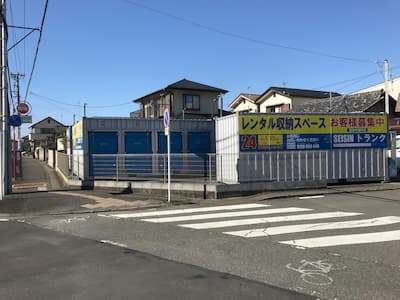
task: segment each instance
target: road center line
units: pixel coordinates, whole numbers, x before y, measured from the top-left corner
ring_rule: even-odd
[[[312,209],[306,208],[289,207],[289,208],[264,209],[246,211],[232,212],[215,213],[211,214],[193,215],[186,216],[170,217],[161,218],[143,219],[141,220],[143,221],[155,223],[180,222],[185,221],[199,220],[218,218],[224,218],[235,217],[248,216],[263,215],[283,213],[300,212],[308,211],[312,211]]]
[[[238,226],[247,225],[278,222],[293,221],[298,221],[329,218],[348,217],[353,216],[362,215],[362,213],[352,212],[341,212],[340,211],[336,212],[320,213],[295,215],[260,218],[244,219],[224,221],[211,222],[203,223],[187,224],[177,225],[183,227],[197,229],[203,229],[218,228]]]
[[[345,229],[352,228],[357,228],[379,226],[388,225],[398,223],[400,223],[400,217],[394,216],[388,216],[384,217],[358,220],[338,222],[317,223],[307,224],[303,224],[284,226],[261,228],[237,231],[223,232],[225,234],[243,237],[247,238],[268,236],[301,232],[305,232],[327,230]]]

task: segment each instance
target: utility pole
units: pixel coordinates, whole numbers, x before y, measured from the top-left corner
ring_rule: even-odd
[[[9,176],[9,169],[10,163],[8,152],[9,148],[8,123],[7,125],[9,111],[8,113],[8,99],[7,74],[7,26],[5,16],[6,18],[6,0],[1,0],[0,15],[0,22],[1,30],[0,34],[1,46],[1,59],[0,63],[1,67],[1,99],[0,112],[1,122],[0,145],[0,200],[3,200],[4,196],[10,192],[10,183],[11,179]]]
[[[222,94],[219,95],[220,99],[220,106],[221,104],[220,113],[220,117],[224,116],[223,115],[223,98]]]
[[[86,111],[87,103],[84,103],[83,105],[84,113],[84,117],[86,117]]]
[[[389,121],[389,116],[390,112],[389,103],[389,91],[388,86],[389,70],[388,61],[386,58],[384,61],[384,70],[385,80],[384,84],[385,94],[385,114],[387,121],[388,123]],[[388,171],[388,161],[386,157],[386,155],[384,155],[385,159],[384,164],[384,180],[385,182],[389,180]]]
[[[20,78],[22,78],[26,75],[18,73],[12,73],[11,76],[15,81],[15,92],[17,99],[17,107],[20,103]],[[17,142],[18,140],[18,150],[20,150],[21,132],[21,126],[19,126],[18,129]],[[19,111],[18,114],[19,115],[20,115]]]
[[[384,62],[385,84],[384,82],[385,96],[385,114],[386,114],[388,118],[390,113],[389,104],[389,90],[388,86],[389,74],[389,64],[387,59],[385,59]]]

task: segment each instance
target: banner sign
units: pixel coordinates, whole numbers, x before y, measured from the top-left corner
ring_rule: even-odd
[[[72,149],[75,150],[83,150],[83,133],[82,120],[73,125],[72,130]]]
[[[239,123],[240,147],[241,151],[291,150],[321,150],[351,148],[387,148],[387,120],[385,115],[302,115],[262,114],[247,114],[245,115],[239,115]]]

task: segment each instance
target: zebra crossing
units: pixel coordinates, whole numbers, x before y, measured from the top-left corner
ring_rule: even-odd
[[[318,212],[310,208],[294,207],[276,208],[266,204],[252,203],[254,204],[239,204],[233,205],[178,209],[160,210],[129,213],[101,214],[97,216],[119,219],[136,219],[144,222],[162,224],[170,223],[179,227],[200,230],[220,230],[222,234],[244,238],[259,238],[273,236],[278,236],[279,243],[287,245],[305,248],[315,248],[345,245],[376,243],[400,240],[400,229],[384,231],[386,226],[400,224],[400,216],[387,216],[371,218],[364,217],[363,213],[357,212],[340,211]],[[368,228],[368,233],[332,234],[328,233],[333,230],[357,229]],[[308,238],[290,239],[285,239],[285,234],[307,234]],[[324,232],[325,236],[313,236],[313,234]],[[298,225],[294,222],[303,222]]]

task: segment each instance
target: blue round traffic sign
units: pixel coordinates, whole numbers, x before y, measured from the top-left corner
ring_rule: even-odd
[[[169,109],[167,109],[169,108],[165,109],[164,114],[164,127],[167,128],[169,127],[170,120]]]
[[[22,122],[21,117],[18,115],[12,115],[10,116],[9,117],[8,124],[11,126],[17,127],[21,126]]]

